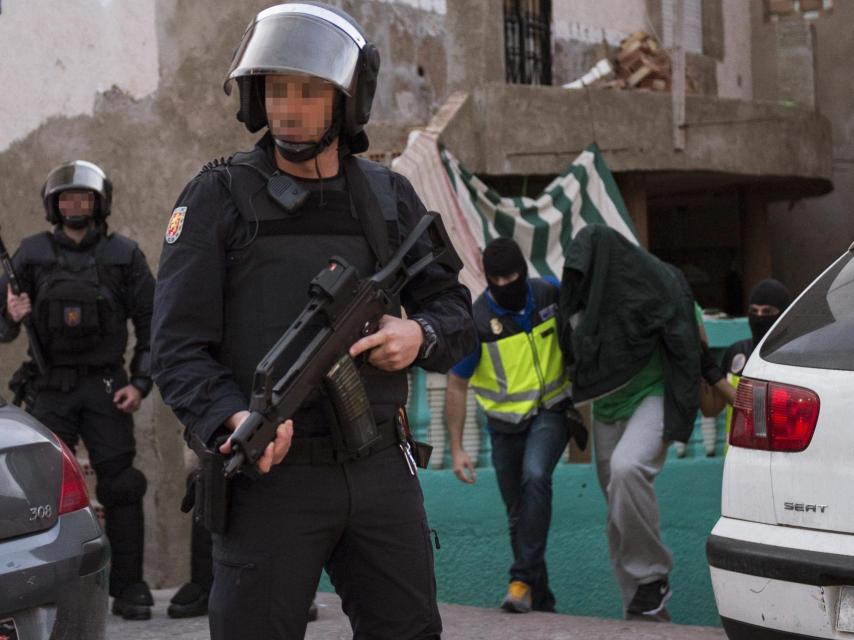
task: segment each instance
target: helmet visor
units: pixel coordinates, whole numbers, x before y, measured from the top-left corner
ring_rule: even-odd
[[[346,94],[351,96],[352,83],[361,47],[365,40],[354,26],[332,11],[315,5],[294,3],[275,6],[259,14],[247,30],[233,60],[224,84],[226,95],[231,93],[231,82],[234,78],[252,75],[287,74],[299,74],[317,77],[328,81]]]
[[[44,197],[50,196],[63,191],[74,189],[86,189],[91,190],[104,197],[107,191],[105,174],[94,164],[84,161],[75,161],[56,168],[49,174],[44,187]]]

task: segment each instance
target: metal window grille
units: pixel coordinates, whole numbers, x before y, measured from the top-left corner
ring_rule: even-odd
[[[504,19],[506,62],[506,79],[508,83],[550,85],[552,80],[551,75],[551,0],[504,0]]]

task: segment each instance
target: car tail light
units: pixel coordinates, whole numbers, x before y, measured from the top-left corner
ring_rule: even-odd
[[[815,393],[807,389],[788,385],[742,378],[737,389],[733,412],[730,444],[734,446],[775,451],[797,452],[806,449],[814,433],[819,411],[819,398]]]
[[[62,450],[62,477],[61,494],[58,511],[61,515],[88,507],[90,503],[84,475],[76,459],[64,442],[57,438]]]

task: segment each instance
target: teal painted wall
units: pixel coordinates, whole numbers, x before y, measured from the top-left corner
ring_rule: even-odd
[[[439,532],[441,548],[434,553],[439,599],[443,602],[489,607],[496,607],[505,593],[511,557],[505,515],[492,468],[479,468],[475,486],[462,485],[449,470],[422,471],[420,476],[431,526]],[[610,570],[605,533],[605,504],[592,464],[560,464],[554,475],[553,518],[547,553],[551,587],[556,596],[558,612],[576,615],[617,618],[622,616],[618,592]],[[705,540],[719,515],[723,458],[690,458],[670,458],[656,481],[656,490],[660,500],[663,536],[674,556],[674,568],[671,577],[674,595],[668,606],[675,622],[686,624],[719,625],[705,555]],[[325,574],[320,590],[332,590]]]

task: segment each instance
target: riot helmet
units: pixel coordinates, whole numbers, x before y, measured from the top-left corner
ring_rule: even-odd
[[[88,190],[93,192],[95,196],[95,206],[93,217],[97,224],[102,222],[110,213],[112,194],[112,185],[101,168],[90,162],[82,160],[77,160],[60,165],[50,172],[42,189],[42,197],[48,222],[55,225],[63,223],[58,204],[58,197],[61,192],[72,190]]]
[[[237,82],[240,94],[240,108],[236,117],[253,133],[268,125],[264,97],[264,76],[272,74],[294,74],[320,78],[332,84],[342,95],[342,104],[333,113],[333,121],[319,143],[291,143],[275,139],[277,146],[287,159],[304,160],[316,156],[340,133],[352,153],[366,151],[369,143],[364,128],[370,117],[380,63],[379,51],[367,39],[361,26],[348,14],[324,3],[295,1],[277,5],[260,12],[248,26],[234,56],[223,86],[225,93],[230,95],[233,81]]]

